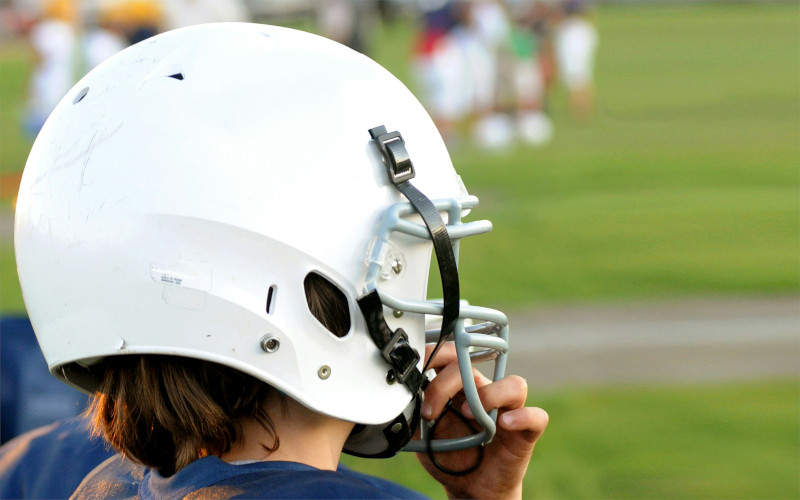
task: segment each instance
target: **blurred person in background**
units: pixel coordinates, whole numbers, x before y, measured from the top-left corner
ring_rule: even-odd
[[[563,7],[564,16],[556,28],[554,35],[554,44],[558,73],[569,93],[570,110],[573,116],[579,120],[584,121],[590,117],[593,111],[594,101],[593,77],[596,52],[599,40],[597,31],[588,14],[588,3],[584,0],[568,0]]]
[[[164,13],[162,2],[158,0],[101,0],[99,7],[106,15],[118,21],[120,28],[127,38],[127,43],[132,45],[163,31]]]
[[[423,94],[423,98],[441,133],[450,144],[457,142],[460,128],[470,128],[475,142],[482,147],[497,149],[507,146],[513,139],[513,128],[507,116],[497,111],[497,94],[499,74],[498,53],[508,47],[510,32],[509,21],[503,6],[495,1],[466,1],[426,0],[421,2],[423,21],[415,52],[415,73]]]
[[[76,27],[77,17],[76,5],[71,0],[48,0],[43,5],[42,16],[32,27],[28,35],[31,46],[35,54],[36,62],[29,81],[28,101],[24,126],[27,133],[31,138],[36,136],[52,110],[77,79],[76,68],[78,62],[76,57],[77,31]]]
[[[106,0],[101,5],[101,9],[107,17],[111,17],[117,20],[127,35],[129,44],[134,44],[151,36],[165,31],[198,24],[217,22],[246,22],[250,20],[250,16],[242,0]]]
[[[317,7],[317,24],[320,34],[325,37],[336,41],[364,54],[369,54],[370,43],[378,15],[377,6],[370,0],[322,0]]]
[[[544,2],[523,0],[512,6],[513,27],[511,39],[514,57],[511,71],[516,95],[517,113],[517,128],[519,136],[526,143],[538,146],[549,142],[554,134],[552,122],[546,111],[548,66],[547,61],[551,53],[550,34],[550,6]]]
[[[124,31],[125,19],[114,18],[114,13],[101,8],[96,15],[96,21],[87,23],[83,37],[83,45],[85,70],[89,71],[116,53],[128,46],[128,41]]]
[[[422,17],[421,29],[417,39],[413,65],[414,74],[420,88],[422,100],[434,121],[440,133],[449,146],[457,140],[456,126],[466,113],[463,95],[461,91],[463,67],[464,63],[457,46],[454,42],[451,33],[460,22],[459,9],[461,5],[449,0],[419,0]]]
[[[493,0],[474,0],[467,3],[466,28],[459,31],[458,35],[464,48],[468,71],[467,80],[470,84],[474,111],[474,139],[479,146],[489,149],[503,149],[509,146],[514,138],[514,129],[511,117],[506,113],[501,112],[498,102],[498,93],[501,76],[500,65],[500,56],[510,50],[511,34],[511,26],[509,17],[503,5]]]
[[[162,0],[164,15],[164,23],[162,27],[165,31],[198,24],[217,22],[250,22],[250,16],[247,9],[242,0]]]
[[[31,17],[35,17],[30,14],[26,8],[20,8],[20,6],[9,0],[0,0],[0,39],[11,38],[20,34],[26,33],[30,30]]]

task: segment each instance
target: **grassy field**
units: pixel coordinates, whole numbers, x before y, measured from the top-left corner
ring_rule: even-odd
[[[800,431],[797,418],[800,389],[796,381],[770,381],[772,382],[661,388],[639,387],[562,391],[557,393],[531,394],[529,401],[547,409],[551,417],[551,423],[538,445],[524,484],[524,498],[541,499],[797,499],[800,495]],[[436,498],[445,498],[442,489],[417,465],[415,456],[403,454],[388,460],[345,459],[345,463],[355,468],[388,477]]]
[[[462,289],[471,302],[501,307],[521,307],[552,302],[637,300],[679,296],[788,294],[798,291],[800,149],[800,3],[602,4],[597,17],[601,40],[597,72],[597,113],[589,124],[576,123],[567,116],[564,95],[558,91],[551,102],[557,132],[552,143],[542,148],[518,147],[503,154],[488,154],[465,145],[452,156],[469,189],[483,200],[474,216],[494,221],[494,233],[465,242],[462,253]],[[797,432],[800,389],[796,381],[779,381],[673,387],[632,387],[541,393],[532,388],[530,401],[549,410],[553,422],[540,445],[526,481],[526,498],[744,498],[797,499],[800,495],[800,437]],[[18,45],[0,46],[0,174],[20,171],[29,147],[18,127],[29,54]],[[405,81],[410,81],[407,60],[413,30],[397,25],[384,31],[373,55]],[[408,455],[387,461],[347,463],[391,477],[440,499],[443,495]],[[10,241],[0,238],[0,312],[22,311]],[[11,196],[3,193],[0,210],[10,211]]]

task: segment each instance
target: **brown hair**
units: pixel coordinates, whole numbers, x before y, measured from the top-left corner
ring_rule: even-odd
[[[110,443],[124,454],[166,476],[171,475],[198,458],[210,455],[221,455],[240,439],[242,432],[239,418],[248,417],[257,420],[271,437],[273,443],[261,445],[270,453],[279,447],[279,440],[271,420],[263,406],[267,398],[278,394],[270,386],[240,371],[221,365],[197,359],[157,355],[128,355],[108,358],[100,385],[92,400],[87,412],[93,420],[94,432],[105,436]]]
[[[283,398],[275,389],[251,376],[229,367],[198,359],[163,355],[122,355],[107,358],[101,372],[101,382],[86,412],[92,420],[95,434],[104,435],[111,445],[136,461],[155,469],[164,476],[171,475],[198,458],[225,453],[242,438],[241,417],[255,419],[266,431],[273,442],[261,444],[268,453],[278,449],[280,442],[264,403],[270,397]],[[325,277],[312,272],[303,280],[309,311],[334,335],[341,337],[349,331],[351,322],[347,300],[343,292]]]
[[[319,321],[333,334],[338,337],[342,337],[350,331],[351,321],[347,299],[344,293],[326,278],[315,272],[310,272],[304,280],[304,288],[308,307],[313,316]]]

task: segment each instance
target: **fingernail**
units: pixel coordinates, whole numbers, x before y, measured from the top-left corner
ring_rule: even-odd
[[[461,409],[462,414],[466,417],[470,418],[474,418],[474,416],[467,402],[463,402]]]
[[[432,416],[432,407],[427,403],[423,403],[421,412],[423,417],[427,420],[430,420]]]
[[[501,417],[505,427],[510,428],[508,429],[513,428],[513,425],[515,420],[513,415],[506,413]]]

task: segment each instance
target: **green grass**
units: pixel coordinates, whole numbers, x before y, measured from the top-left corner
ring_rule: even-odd
[[[13,312],[19,312],[24,311],[24,305],[19,284],[17,277],[16,268],[12,245],[7,244],[0,246],[0,277],[2,277],[0,284],[0,304],[2,308],[0,311]]]
[[[0,45],[0,173],[17,172],[23,169],[32,141],[23,131],[21,124],[24,114],[26,99],[26,80],[31,69],[31,52],[25,45],[17,41]]]
[[[550,426],[538,444],[524,484],[524,498],[553,499],[667,499],[743,499],[747,498],[796,499],[800,496],[800,431],[797,412],[800,401],[800,385],[795,381],[773,381],[757,383],[734,383],[665,388],[629,387],[573,390],[531,395],[528,402],[545,408],[551,416]],[[422,470],[412,455],[403,455],[387,460],[345,459],[345,463],[360,470],[392,479],[436,498],[445,498],[441,487]]]

